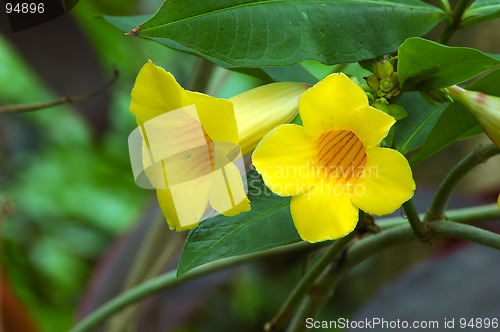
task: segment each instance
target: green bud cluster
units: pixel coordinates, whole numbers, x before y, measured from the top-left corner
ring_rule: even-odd
[[[375,66],[374,75],[366,77],[367,84],[371,89],[375,91],[377,96],[389,99],[399,94],[400,92],[400,86],[398,77],[395,71],[393,66],[390,61],[380,61]]]

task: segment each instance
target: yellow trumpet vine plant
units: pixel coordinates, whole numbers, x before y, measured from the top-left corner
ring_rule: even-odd
[[[171,229],[184,230],[196,227],[201,219],[209,210],[207,204],[221,214],[231,216],[250,209],[250,205],[246,195],[241,172],[233,163],[243,155],[250,154],[264,134],[279,124],[290,122],[297,115],[298,97],[310,86],[300,83],[274,83],[251,90],[227,100],[213,97],[201,93],[184,90],[176,81],[173,75],[149,61],[139,72],[131,96],[130,110],[135,116],[143,139],[142,156],[145,174],[156,190],[159,204]]]
[[[295,226],[302,239],[312,242],[341,238],[353,231],[359,219],[359,209],[371,214],[380,215],[392,213],[413,196],[415,185],[410,167],[405,157],[395,150],[380,147],[382,140],[388,133],[395,121],[390,115],[369,106],[366,94],[360,87],[343,74],[332,74],[302,94],[299,103],[299,112],[304,125],[286,124],[278,126],[265,135],[258,145],[253,155],[253,164],[271,190],[281,196],[292,196],[290,208]]]

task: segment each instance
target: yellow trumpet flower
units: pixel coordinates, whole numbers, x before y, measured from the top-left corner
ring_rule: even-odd
[[[184,90],[170,73],[148,61],[139,72],[133,89],[130,110],[136,117],[139,128],[129,137],[129,145],[134,175],[139,185],[156,189],[159,205],[171,228],[179,231],[196,227],[201,219],[211,215],[207,203],[218,212],[224,215],[232,216],[251,208],[245,193],[246,189],[245,174],[240,146],[245,154],[250,153],[263,135],[277,125],[292,120],[297,113],[297,105],[300,94],[307,88],[307,84],[295,83],[276,83],[254,89],[228,100],[213,97],[200,93]]]
[[[281,196],[292,196],[290,208],[293,221],[302,239],[313,242],[335,239],[345,236],[354,230],[358,220],[359,208],[370,214],[381,215],[393,212],[413,196],[415,185],[410,167],[405,157],[395,150],[379,147],[395,121],[390,115],[369,106],[366,94],[360,87],[343,74],[332,74],[301,95],[299,103],[299,112],[303,122],[303,126],[288,124],[278,126],[265,135],[258,145],[253,155],[253,164],[271,190]]]

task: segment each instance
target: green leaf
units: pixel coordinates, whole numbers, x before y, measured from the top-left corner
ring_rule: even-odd
[[[290,198],[280,197],[270,192],[264,185],[261,179],[255,171],[250,171],[248,181],[249,191],[248,196],[251,202],[251,210],[232,217],[228,217],[220,215],[202,222],[198,227],[191,230],[186,240],[177,269],[177,275],[181,276],[190,270],[201,265],[224,258],[253,253],[301,241],[299,236],[293,224],[289,208]]]
[[[395,141],[397,150],[404,154],[412,151],[422,146],[430,132],[439,118],[443,111],[447,106],[447,104],[438,107],[430,104],[416,92],[407,92],[400,99],[399,104],[403,106],[408,113],[408,117],[397,122],[394,127],[395,131]]]
[[[464,28],[471,25],[496,18],[500,17],[500,2],[497,0],[476,0],[465,12],[462,18],[462,22],[460,24],[460,28]]]
[[[262,67],[261,69],[275,82],[299,82],[308,83],[313,85],[317,83],[318,81],[314,75],[300,64],[295,64],[297,65],[278,67]],[[256,68],[248,68],[248,70],[256,70]],[[238,70],[238,67],[232,67],[236,70]]]
[[[321,0],[231,0],[209,1],[187,0],[170,0],[164,2],[162,6],[152,18],[141,25],[138,36],[143,37],[165,39],[204,55],[240,67],[282,66],[295,64],[308,59],[314,59],[326,64],[353,62],[369,59],[394,51],[407,37],[423,35],[444,18],[445,14],[438,8],[418,0]]]
[[[286,81],[301,82],[312,84],[318,83],[316,77],[300,64],[283,67],[274,67],[252,68],[236,67],[224,62],[220,61],[215,58],[205,55],[183,46],[171,40],[160,38],[144,38],[151,40],[178,51],[201,57],[223,68],[252,76],[260,79],[266,82],[282,82]],[[138,26],[141,22],[145,21],[149,16],[140,15],[138,16],[102,16],[107,22],[124,32],[127,32]]]
[[[456,141],[480,134],[483,132],[481,127],[473,115],[472,115],[461,105],[457,103],[451,104],[443,111],[435,125],[430,132],[424,144],[420,150],[410,158],[410,164],[414,165],[428,158]]]
[[[398,76],[403,89],[408,90],[434,90],[461,83],[474,77],[481,73],[500,65],[500,61],[475,49],[463,47],[451,47],[442,45],[438,43],[420,38],[410,38],[401,45],[398,52]]]
[[[428,158],[456,141],[483,133],[482,128],[474,116],[469,113],[464,106],[458,103],[454,103],[448,105],[440,115],[434,126],[428,135],[421,149],[410,158],[410,163],[415,164]],[[500,70],[500,68],[467,86],[466,89],[476,91],[481,91],[489,95],[500,96]]]

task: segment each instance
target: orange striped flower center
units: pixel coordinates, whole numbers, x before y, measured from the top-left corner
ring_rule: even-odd
[[[212,143],[213,143],[213,141],[204,129],[203,130],[204,136],[206,143],[210,161],[211,170],[212,172],[215,170],[214,157],[214,147]]]
[[[367,158],[364,146],[360,139],[352,131],[344,130],[328,131],[321,135],[318,141],[317,163],[320,175],[332,180],[336,183],[341,183],[354,182],[363,174],[365,167]]]

